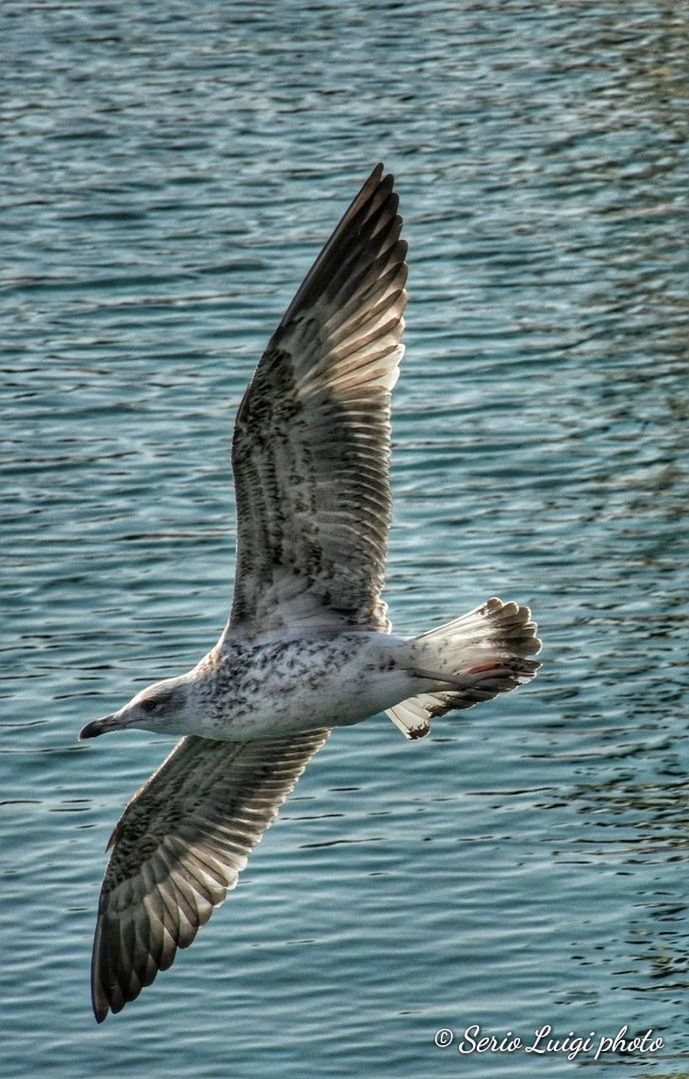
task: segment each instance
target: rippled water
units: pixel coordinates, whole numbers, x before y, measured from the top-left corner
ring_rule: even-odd
[[[503,1077],[611,1073],[600,1061],[491,1053],[463,1057],[432,1042],[439,1027],[530,1035],[546,1022],[559,1034],[655,1030],[666,1048],[647,1057],[605,1057],[627,1075],[680,1076],[689,1072],[686,691],[689,472],[688,25],[686,6],[667,2],[291,3],[8,2],[0,6],[2,153],[3,528],[2,855],[0,995],[2,1075],[66,1075]],[[411,252],[408,352],[395,400],[395,513],[387,597],[400,630],[423,629],[496,593],[532,604],[543,629],[545,669],[531,688],[470,713],[439,720],[429,740],[408,745],[384,718],[334,734],[259,849],[236,892],[177,965],[122,1014],[96,1029],[87,999],[91,936],[107,836],[125,801],[168,748],[143,732],[78,746],[78,727],[127,699],[139,683],[191,666],[218,634],[229,606],[235,531],[227,448],[234,410],[263,345],[315,252],[377,158],[396,171]]]

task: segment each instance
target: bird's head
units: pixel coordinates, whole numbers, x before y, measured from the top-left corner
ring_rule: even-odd
[[[89,723],[80,731],[79,739],[91,738],[115,730],[130,728],[142,729],[158,733],[181,734],[185,732],[185,723],[189,701],[189,686],[183,678],[172,678],[155,683],[140,692],[119,711]]]

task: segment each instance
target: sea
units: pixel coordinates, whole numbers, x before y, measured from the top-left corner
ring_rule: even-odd
[[[0,1072],[2,1077],[200,1077],[204,1079],[556,1079],[571,1075],[665,1079],[689,1075],[689,664],[689,6],[667,0],[165,0],[5,0],[0,7],[0,242],[2,679],[0,721]],[[313,761],[228,899],[178,961],[122,1013],[96,1026],[89,1002],[89,959],[107,838],[127,801],[175,741],[137,730],[78,744],[78,730],[156,679],[189,669],[218,638],[231,603],[237,529],[228,451],[236,408],[271,332],[341,213],[379,159],[394,173],[410,251],[407,351],[393,405],[393,518],[385,595],[396,630],[411,635],[455,617],[493,595],[531,605],[543,640],[542,669],[533,683],[482,707],[436,719],[430,737],[409,744],[384,715],[336,732]]]

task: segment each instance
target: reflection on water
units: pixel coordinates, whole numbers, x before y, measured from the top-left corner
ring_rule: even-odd
[[[477,1078],[534,1075],[525,1055],[463,1057],[432,1045],[440,1026],[530,1033],[547,1021],[557,1033],[654,1029],[667,1043],[660,1056],[576,1061],[592,1074],[619,1064],[631,1075],[687,1076],[687,683],[689,435],[687,204],[689,24],[681,7],[661,0],[579,4],[394,2],[166,5],[9,3],[0,8],[6,235],[0,276],[6,394],[2,397],[4,592],[2,947],[0,982],[6,1075],[169,1073],[169,1034],[175,1033],[174,1074],[204,1074],[457,1076],[467,1060]],[[234,894],[187,956],[126,1014],[96,1031],[87,1005],[90,941],[105,840],[124,802],[168,748],[138,733],[96,747],[73,742],[80,725],[129,698],[136,685],[186,667],[208,647],[227,615],[235,537],[226,448],[233,411],[266,338],[335,217],[378,156],[396,171],[412,251],[407,356],[395,403],[395,514],[387,595],[399,630],[426,628],[497,592],[532,604],[542,625],[544,670],[531,688],[498,705],[436,723],[432,739],[409,747],[382,719],[336,734],[311,767]],[[554,1057],[540,1063],[550,1078],[577,1066]]]

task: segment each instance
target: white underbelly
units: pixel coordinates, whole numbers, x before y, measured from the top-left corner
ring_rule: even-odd
[[[200,713],[197,734],[231,741],[265,739],[320,727],[352,725],[386,709],[411,695],[418,684],[398,663],[403,639],[386,634],[368,632],[343,634],[328,638],[308,638],[298,641],[269,643],[242,669],[237,671],[234,694],[229,695],[225,707]]]

